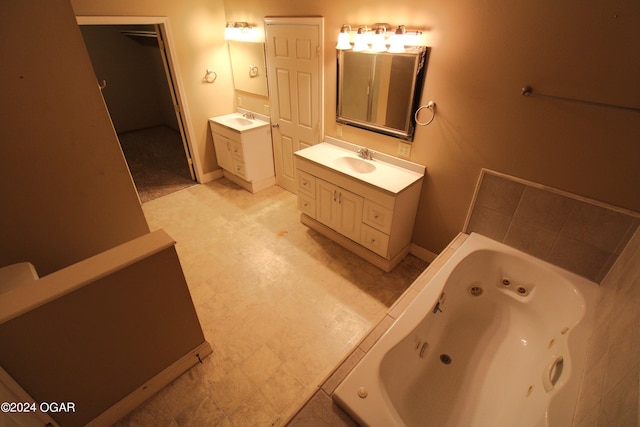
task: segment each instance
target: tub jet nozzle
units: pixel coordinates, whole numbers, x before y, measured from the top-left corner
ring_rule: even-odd
[[[471,286],[468,290],[469,294],[473,296],[478,296],[482,295],[483,291],[482,287],[478,286]]]

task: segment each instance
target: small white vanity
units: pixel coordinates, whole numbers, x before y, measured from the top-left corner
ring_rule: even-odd
[[[325,142],[297,151],[295,155],[298,185],[298,206],[301,211],[301,222],[326,236],[386,271],[390,271],[405,257],[409,250],[425,170],[424,166],[380,153],[363,152],[358,153],[358,146],[332,138],[326,138]],[[372,159],[366,158],[371,153]]]
[[[271,134],[268,120],[262,120],[251,113],[232,113],[226,115],[210,118],[209,123],[213,138],[215,152],[219,166],[223,169],[224,176],[248,191],[254,193],[275,184],[275,178]]]

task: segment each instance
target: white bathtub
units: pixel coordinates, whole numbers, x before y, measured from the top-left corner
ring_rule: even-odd
[[[482,236],[472,233],[422,289],[406,310],[365,356],[335,391],[333,399],[361,424],[372,426],[509,426],[571,426],[583,371],[585,351],[593,320],[597,284]],[[417,287],[427,280],[424,273],[414,282]]]

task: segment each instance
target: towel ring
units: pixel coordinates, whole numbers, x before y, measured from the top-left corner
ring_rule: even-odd
[[[434,101],[429,101],[428,104],[419,107],[415,113],[414,117],[417,125],[424,126],[426,126],[430,124],[434,119],[436,114],[435,109],[436,105]],[[430,109],[432,113],[432,117],[426,122],[420,122],[418,119],[418,115],[420,111],[425,108],[426,108]]]
[[[207,69],[205,75],[203,79],[204,82],[210,83],[214,83],[217,78],[217,73],[210,69]]]

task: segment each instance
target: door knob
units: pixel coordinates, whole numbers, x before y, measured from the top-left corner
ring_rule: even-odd
[[[277,123],[276,123],[271,126],[274,128],[279,128],[279,124]]]

